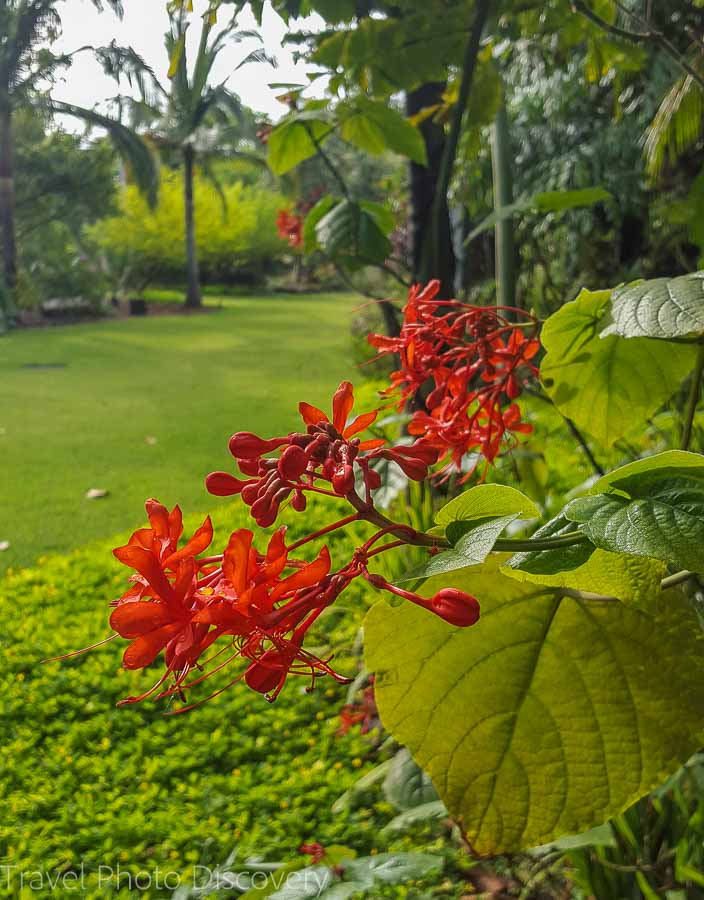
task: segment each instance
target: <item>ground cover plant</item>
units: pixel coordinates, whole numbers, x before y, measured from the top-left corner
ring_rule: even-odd
[[[0,443],[11,477],[4,480],[0,498],[1,541],[10,541],[10,549],[0,554],[1,568],[29,563],[45,552],[68,549],[130,525],[135,509],[156,486],[167,500],[183,496],[192,510],[201,509],[204,493],[198,478],[182,493],[194,470],[205,475],[211,465],[212,453],[238,410],[254,410],[254,426],[270,430],[286,419],[293,426],[298,393],[302,390],[320,402],[353,367],[346,368],[349,316],[360,300],[342,295],[252,297],[226,301],[226,308],[197,316],[145,318],[19,332],[3,344],[0,356]],[[273,322],[288,334],[286,348],[270,352]],[[84,499],[90,488],[110,490],[110,497],[92,502]],[[190,411],[187,417],[176,414],[175,404]],[[319,329],[331,337],[321,346]],[[28,503],[28,492],[43,500]]]
[[[363,580],[395,599],[376,603],[364,620],[365,653],[382,722],[426,770],[472,853],[482,855],[519,851],[591,828],[620,813],[678,769],[698,748],[704,702],[699,687],[701,635],[698,610],[704,461],[690,450],[704,362],[700,305],[704,275],[700,273],[581,294],[543,323],[517,309],[480,307],[440,298],[440,282],[411,288],[398,337],[369,336],[381,355],[395,354],[400,364],[384,394],[402,410],[418,402],[401,440],[374,431],[378,410],[354,415],[353,386],[342,381],[327,412],[301,400],[302,430],[268,438],[237,430],[228,443],[238,471],[215,470],[206,477],[207,490],[216,497],[237,496],[260,529],[274,526],[286,506],[306,525],[293,541],[282,524],[267,539],[242,526],[217,546],[209,517],[182,546],[183,514],[152,499],[145,502],[148,522],[113,552],[132,571],[126,592],[111,603],[110,635],[78,656],[121,638],[129,641],[122,658],[125,670],[143,670],[159,659],[162,668],[117,705],[165,701],[173,714],[187,714],[241,683],[273,702],[303,677],[311,693],[319,682],[354,683],[327,648],[320,652],[320,620],[345,608],[339,598]],[[678,449],[665,449],[604,474],[548,520],[535,502],[514,487],[494,482],[456,489],[533,429],[518,405],[523,392],[542,391],[536,376],[595,468],[599,467],[579,428],[607,449],[665,404],[689,375]],[[385,483],[378,466],[399,468],[410,482],[456,482],[430,530],[388,517],[374,498]],[[404,547],[425,548],[427,563],[393,582],[377,566],[379,559]],[[322,527],[306,522],[309,499],[334,498],[336,517]],[[320,541],[363,524],[372,529],[342,554]],[[534,523],[510,538],[503,533],[521,519]]]

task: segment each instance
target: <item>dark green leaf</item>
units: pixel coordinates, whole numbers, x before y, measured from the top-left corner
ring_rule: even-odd
[[[565,509],[566,516],[573,522],[580,523],[582,531],[600,548],[614,552],[633,554],[662,560],[679,568],[704,573],[704,465],[700,468],[664,468],[612,482],[612,488],[628,492],[628,497],[612,494],[599,494],[574,500]]]
[[[350,200],[344,200],[335,206],[318,221],[315,231],[318,244],[327,255],[350,267],[383,263],[391,252],[390,242],[370,213],[362,209],[360,205]]]
[[[312,253],[319,248],[316,232],[316,228],[320,220],[338,203],[341,199],[329,194],[320,199],[308,213],[305,219],[303,229],[304,249],[306,253]]]
[[[406,748],[401,748],[394,757],[384,782],[383,788],[386,799],[400,810],[407,810],[437,800],[438,795],[430,779],[415,762]]]
[[[614,290],[611,298],[610,324],[602,331],[602,335],[619,335],[626,337],[680,338],[704,334],[704,271],[671,279],[661,278],[638,282]]]

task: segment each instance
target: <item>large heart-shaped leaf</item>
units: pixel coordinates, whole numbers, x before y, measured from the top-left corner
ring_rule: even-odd
[[[372,609],[364,622],[367,666],[377,672],[376,695],[383,723],[429,773],[451,815],[459,821],[477,852],[505,852],[545,843],[562,835],[583,831],[622,811],[669,775],[700,746],[704,717],[704,659],[697,616],[679,590],[668,591],[668,604],[652,603],[646,612],[616,602],[594,603],[559,597],[555,592],[518,583],[499,574],[495,556],[481,567],[430,580],[427,593],[451,584],[480,598],[483,616],[474,628],[455,628],[411,604],[392,606],[383,600]]]
[[[664,341],[641,337],[628,339],[612,334],[602,338],[600,334],[611,296],[610,291],[591,292],[583,289],[575,301],[566,304],[546,321],[540,338],[548,352],[541,366],[541,378],[546,390],[559,410],[600,443],[607,445],[642,426],[643,422],[673,395],[694,365],[696,351],[693,346],[680,346],[675,350]]]
[[[666,339],[679,338],[704,334],[704,271],[673,278],[660,278],[638,282],[614,290],[611,298],[610,323],[602,332],[604,336],[613,334],[628,337],[650,337]]]
[[[617,494],[601,494],[575,499],[565,509],[565,515],[572,521],[580,524],[582,530],[595,545],[605,550],[654,558],[671,564],[679,568],[704,573],[704,468],[663,468],[613,482],[612,486],[628,492],[628,497]]]

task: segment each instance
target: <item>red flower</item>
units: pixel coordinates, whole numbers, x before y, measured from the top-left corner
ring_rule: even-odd
[[[211,473],[206,480],[206,486],[210,493],[220,496],[240,494],[259,525],[266,527],[275,521],[281,504],[290,497],[294,509],[301,512],[306,506],[305,492],[325,493],[360,500],[356,493],[357,474],[368,495],[381,485],[380,477],[371,467],[372,460],[383,457],[396,462],[411,479],[420,480],[427,476],[428,469],[437,459],[438,451],[427,442],[419,441],[410,446],[386,447],[383,439],[360,440],[357,436],[374,422],[379,412],[374,411],[356,417],[348,422],[354,403],[352,384],[343,381],[333,396],[331,419],[318,408],[303,402],[298,407],[306,427],[306,432],[291,433],[284,437],[266,440],[248,432],[238,432],[230,438],[229,449],[246,479],[239,479],[225,472]],[[265,455],[273,452],[278,455],[272,457]],[[321,482],[328,483],[324,489]]]
[[[400,336],[393,338],[370,334],[369,341],[383,355],[395,352],[401,360],[401,368],[391,375],[392,386],[387,393],[398,394],[400,408],[430,382],[431,387],[424,399],[424,410],[416,411],[409,427],[409,433],[425,437],[430,445],[459,469],[464,455],[473,451],[490,461],[494,461],[508,435],[531,430],[529,426],[520,421],[520,412],[513,401],[521,394],[525,380],[538,372],[532,361],[541,346],[536,337],[537,323],[533,317],[517,309],[476,307],[453,300],[438,300],[439,283],[435,281],[422,288],[416,285],[410,291]]]
[[[341,724],[337,732],[337,736],[344,736],[357,724],[361,725],[360,732],[363,736],[380,724],[379,716],[375,698],[373,683],[364,689],[361,702],[353,704],[345,704],[340,713]]]
[[[298,247],[302,245],[303,241],[303,227],[304,221],[301,216],[284,209],[280,209],[277,214],[277,230],[280,237],[288,242],[291,247]]]

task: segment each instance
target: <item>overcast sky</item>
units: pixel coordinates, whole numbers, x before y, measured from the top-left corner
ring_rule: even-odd
[[[162,83],[167,83],[168,60],[162,37],[168,26],[165,0],[124,0],[125,14],[121,22],[109,9],[99,14],[89,0],[63,0],[59,7],[63,23],[63,35],[53,48],[57,51],[70,52],[86,44],[105,45],[114,38],[119,44],[133,46],[154,69]],[[277,58],[278,68],[274,69],[264,64],[247,65],[234,74],[229,83],[230,88],[249,106],[276,119],[287,110],[275,99],[277,91],[267,87],[270,82],[307,83],[307,66],[294,64],[292,52],[281,47],[286,25],[267,5],[260,33],[268,52]],[[118,93],[115,82],[105,75],[89,53],[79,55],[52,92],[57,99],[89,107]],[[250,41],[229,45],[220,55],[214,74],[214,79],[223,80],[256,44]],[[193,22],[189,32],[189,45],[197,44],[201,21],[196,14],[206,7],[208,0],[195,0]],[[239,26],[244,29],[256,28],[253,18],[248,14],[240,17]],[[321,19],[311,17],[299,26],[312,30]],[[127,85],[122,86],[120,93],[128,93]]]

